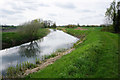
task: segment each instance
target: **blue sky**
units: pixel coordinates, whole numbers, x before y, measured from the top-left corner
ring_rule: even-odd
[[[0,20],[1,24],[5,24],[16,25],[21,24],[28,21],[38,18],[42,18],[44,20],[51,20],[55,22],[56,22],[57,25],[76,24],[78,23],[82,25],[91,24],[98,24],[96,25],[103,24],[104,22],[104,16],[106,9],[107,8],[108,8],[110,4],[113,0],[0,0]]]

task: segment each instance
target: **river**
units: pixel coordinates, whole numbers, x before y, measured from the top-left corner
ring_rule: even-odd
[[[49,55],[59,49],[68,49],[72,47],[74,43],[78,41],[79,39],[64,32],[63,31],[50,29],[50,33],[46,36],[41,39],[37,40],[32,43],[28,42],[30,43],[27,43],[17,46],[9,48],[2,50],[0,50],[0,61],[1,59],[0,66],[0,72],[4,75],[6,71],[5,71],[8,67],[12,66],[16,66],[18,64],[22,64],[20,63],[25,62],[27,61],[31,63],[34,63],[36,59],[37,58],[42,59],[44,55]]]

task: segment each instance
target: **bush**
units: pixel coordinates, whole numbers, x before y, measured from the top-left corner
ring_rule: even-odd
[[[34,20],[33,21],[26,23],[25,22],[22,26],[21,24],[21,27],[18,28],[18,33],[27,37],[28,37],[29,40],[32,41],[38,38],[38,33],[39,29],[43,27],[43,24],[38,22],[39,21]]]
[[[114,30],[113,26],[106,26],[108,27],[104,27],[104,28],[100,30],[102,31],[113,32],[114,32]]]

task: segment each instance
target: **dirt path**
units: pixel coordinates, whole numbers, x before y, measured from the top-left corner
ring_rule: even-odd
[[[2,32],[16,32],[18,30],[15,28],[11,29],[3,29]]]
[[[89,29],[84,29],[80,27],[79,27],[74,30],[87,30]]]
[[[37,67],[33,69],[29,69],[25,71],[24,76],[25,76],[34,72],[38,72],[37,71],[42,69],[46,67],[51,64],[52,64],[57,60],[61,58],[62,56],[67,54],[73,51],[75,49],[73,48],[72,48],[68,50],[62,53],[61,52],[58,56],[45,60],[47,61],[41,64]]]

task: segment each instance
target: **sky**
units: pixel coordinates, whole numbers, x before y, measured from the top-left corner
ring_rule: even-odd
[[[54,22],[56,22],[57,25],[77,24],[84,25],[95,25],[104,24],[104,20],[106,9],[109,7],[110,3],[114,0],[0,0],[0,23],[1,25],[5,24],[10,25],[18,25],[23,23],[26,22],[36,19],[40,18],[44,20],[50,20]]]

